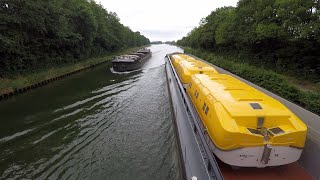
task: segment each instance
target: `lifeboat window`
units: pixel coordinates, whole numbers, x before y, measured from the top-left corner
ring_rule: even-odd
[[[209,109],[207,105],[205,112],[205,113],[207,116]]]
[[[261,131],[260,131],[256,129],[251,128],[247,128],[250,132],[250,133],[254,134],[261,135]]]
[[[286,133],[280,128],[278,127],[275,128],[273,128],[269,129],[269,132],[271,132],[271,135],[274,135]]]
[[[203,111],[205,111],[206,105],[206,103],[204,103],[203,108],[202,107]]]
[[[195,94],[195,96],[197,99],[199,94],[196,89],[194,96]]]

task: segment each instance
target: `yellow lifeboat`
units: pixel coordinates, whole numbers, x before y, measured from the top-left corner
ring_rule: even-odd
[[[192,57],[188,56],[184,54],[179,54],[177,55],[173,55],[172,58],[172,62],[175,69],[178,74],[181,81],[184,85],[185,85],[190,82],[191,75],[196,74],[217,74],[218,72],[211,66],[206,63],[203,62],[195,59]]]
[[[210,145],[213,153],[222,161],[233,166],[248,167],[256,167],[277,166],[291,163],[297,161],[300,157],[305,143],[307,128],[304,123],[280,102],[233,77],[225,74],[220,74],[211,66],[205,63],[200,66],[208,70],[201,73],[196,70],[197,64],[203,62],[195,59],[191,60],[187,58],[186,55],[175,54],[176,65],[173,66],[177,71],[181,81],[187,84],[186,89],[201,120],[211,140]],[[210,72],[209,68],[214,69]]]

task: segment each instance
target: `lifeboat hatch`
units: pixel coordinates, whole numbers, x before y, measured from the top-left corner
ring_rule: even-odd
[[[251,107],[256,110],[258,109],[262,109],[262,108],[259,103],[250,103]]]

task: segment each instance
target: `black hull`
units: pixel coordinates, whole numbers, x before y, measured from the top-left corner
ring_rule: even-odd
[[[139,69],[151,58],[152,54],[150,52],[149,54],[144,57],[144,58],[131,62],[119,62],[113,61],[112,63],[114,72],[115,71],[120,72],[131,71]]]

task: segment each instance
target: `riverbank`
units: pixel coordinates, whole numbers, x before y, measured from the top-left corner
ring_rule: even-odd
[[[72,64],[68,64],[63,66],[50,68],[51,69],[44,69],[37,72],[24,75],[17,76],[12,78],[0,78],[0,99],[2,99],[17,93],[23,92],[36,87],[37,86],[41,86],[53,81],[63,78],[67,76],[84,70],[110,61],[113,56],[119,55],[135,51],[140,47],[134,47],[136,48],[131,48],[124,50],[116,52],[103,56],[99,57],[91,58]]]
[[[224,69],[229,71],[270,91],[282,97],[303,107],[319,115],[320,113],[320,92],[316,89],[318,89],[317,85],[312,86],[315,91],[307,90],[304,88],[299,88],[300,82],[296,79],[292,80],[293,78],[272,71],[257,67],[245,63],[233,62],[232,58],[217,54],[189,48],[185,48],[185,53],[192,54]]]

